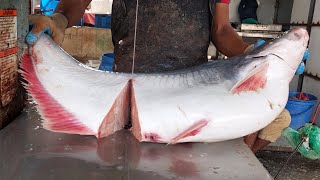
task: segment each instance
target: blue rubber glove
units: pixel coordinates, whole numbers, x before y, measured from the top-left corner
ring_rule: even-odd
[[[303,74],[303,73],[305,70],[305,65],[304,61],[305,61],[309,58],[310,54],[308,49],[307,49],[304,54],[303,58],[298,68],[297,69],[295,74],[299,75]],[[264,40],[260,39],[259,38],[255,44],[254,43],[254,48],[256,48],[264,44],[265,42]]]
[[[59,45],[61,45],[63,41],[66,28],[67,28],[68,22],[68,21],[65,16],[59,13],[56,13],[50,16],[40,15],[42,14],[31,15],[28,17],[29,23],[29,28],[30,30],[26,37],[26,43],[30,45],[31,45],[35,44],[40,36],[45,33],[51,36],[54,41]]]
[[[34,32],[33,28],[34,26],[34,24],[30,23],[29,26],[29,32],[26,37],[26,40],[27,44],[31,45],[35,44],[40,36],[45,33],[46,34],[50,35],[48,36],[52,36],[52,34],[50,28],[47,27],[43,29],[38,32]]]
[[[264,44],[266,42],[262,39],[258,39],[256,43],[254,44],[254,48],[256,48]]]
[[[304,61],[305,61],[309,58],[310,54],[308,49],[306,49],[306,50],[303,57],[302,61],[297,69],[296,74],[299,75],[303,74],[305,70],[305,65]]]

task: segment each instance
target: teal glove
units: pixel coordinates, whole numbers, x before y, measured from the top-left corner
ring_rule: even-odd
[[[254,44],[254,48],[256,48],[264,44],[266,42],[262,39],[258,39],[256,43]]]
[[[304,54],[302,61],[298,68],[296,72],[296,74],[300,75],[304,73],[303,72],[305,71],[305,65],[304,61],[305,61],[309,58],[310,54],[308,49],[307,49]]]
[[[40,36],[45,33],[50,35],[55,42],[59,45],[63,45],[62,44],[64,38],[66,27],[67,29],[68,22],[67,18],[63,15],[59,13],[56,13],[49,16],[38,14],[34,14],[29,16],[28,18],[30,26],[29,27],[29,31],[26,37],[26,40],[27,44],[31,45],[35,44]]]
[[[307,49],[304,54],[302,61],[297,69],[295,74],[299,75],[303,74],[303,73],[305,70],[305,65],[304,61],[305,61],[309,58],[310,54],[308,49]],[[259,38],[255,44],[254,43],[254,48],[256,48],[264,44],[265,42],[264,40],[260,39]]]

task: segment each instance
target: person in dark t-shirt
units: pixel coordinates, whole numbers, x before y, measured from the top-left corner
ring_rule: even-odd
[[[208,49],[210,40],[220,52],[229,57],[242,54],[249,45],[243,41],[230,24],[229,19],[229,0],[140,0],[139,5],[137,29],[137,35],[135,61],[135,72],[160,72],[173,70],[190,67],[204,63],[208,61]],[[111,24],[112,38],[114,45],[114,55],[115,60],[114,71],[123,72],[131,72],[132,66],[133,47],[136,12],[136,0],[114,0],[112,7],[112,20]],[[56,9],[54,14],[50,16],[32,15],[30,19],[36,25],[26,38],[29,44],[36,42],[38,34],[45,30],[50,29],[53,39],[60,45],[63,41],[65,29],[77,24],[79,22],[91,0],[61,0]]]
[[[181,69],[199,65],[208,61],[208,48],[211,41],[219,52],[229,57],[239,55],[250,50],[254,46],[244,42],[231,25],[229,21],[229,0],[139,0],[139,6],[137,17],[137,33],[134,72],[145,73],[163,72]],[[115,61],[113,70],[117,72],[131,72],[132,66],[136,12],[136,0],[113,0],[111,29],[112,33],[112,41],[114,44],[114,54]],[[29,18],[30,23],[33,27],[26,37],[26,42],[31,45],[37,42],[38,37],[43,33],[49,33],[57,44],[61,45],[63,41],[66,28],[76,25],[79,22],[91,0],[60,0],[54,14],[49,16],[41,15],[31,15]],[[287,110],[284,110],[277,119],[261,131],[245,137],[245,141],[254,153],[277,139],[281,136],[282,130],[288,126],[290,122],[290,115]]]

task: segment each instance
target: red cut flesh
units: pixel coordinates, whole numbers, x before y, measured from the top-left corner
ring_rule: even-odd
[[[123,129],[125,125],[127,125],[129,121],[129,111],[130,89],[131,84],[129,81],[127,84],[118,96],[114,102],[110,110],[105,117],[99,128],[97,136],[98,138],[102,138],[110,135],[119,130]]]
[[[131,93],[131,114],[132,126],[131,130],[133,134],[136,138],[137,140],[141,141],[142,139],[141,130],[140,125],[138,112],[135,96],[134,89],[132,85],[131,88],[132,86]]]

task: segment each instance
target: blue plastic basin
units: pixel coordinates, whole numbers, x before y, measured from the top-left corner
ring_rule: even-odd
[[[308,123],[310,122],[314,111],[314,109],[317,103],[317,97],[316,97],[313,95],[305,93],[304,94],[308,96],[309,100],[303,100],[293,99],[291,98],[299,94],[299,92],[291,91],[290,90],[289,97],[289,98],[285,108],[290,112],[291,118],[291,122],[289,127],[296,130]]]

